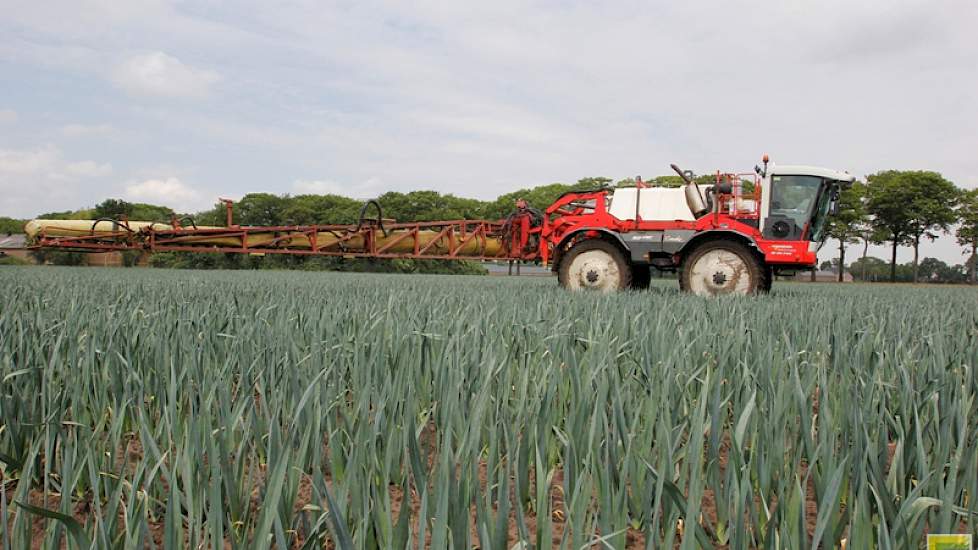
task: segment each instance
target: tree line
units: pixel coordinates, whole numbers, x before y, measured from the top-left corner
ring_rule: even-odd
[[[928,281],[942,273],[949,281],[955,278],[947,270],[941,271],[932,257],[926,266],[919,260],[920,244],[927,240],[933,241],[942,234],[953,233],[959,244],[971,251],[966,264],[969,282],[976,283],[976,260],[978,256],[978,190],[961,190],[936,171],[901,171],[887,170],[868,176],[864,182],[857,182],[841,193],[838,213],[829,220],[828,234],[839,242],[837,265],[839,280],[843,280],[847,250],[850,245],[862,244],[863,250],[858,271],[849,266],[850,274],[873,272],[878,277],[878,265],[866,257],[869,244],[888,244],[891,250],[888,281],[895,282],[907,279],[906,269],[901,270],[896,261],[899,246],[913,247],[913,259],[909,266],[909,280],[915,283],[921,281],[922,267],[928,267]]]
[[[969,282],[970,276],[971,259],[963,263],[951,265],[939,259],[931,257],[925,257],[919,261],[918,274],[920,282],[944,284],[960,284]],[[891,278],[890,262],[873,256],[864,256],[847,265],[846,271],[855,281],[868,282],[889,282]],[[912,261],[897,264],[896,273],[896,282],[909,283],[913,281],[914,268]],[[820,270],[839,274],[838,257],[821,262]]]

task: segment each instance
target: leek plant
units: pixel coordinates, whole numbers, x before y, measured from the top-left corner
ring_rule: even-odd
[[[27,548],[420,548],[771,548],[919,548],[927,533],[975,533],[978,522],[978,299],[972,289],[784,284],[757,298],[704,299],[680,294],[669,285],[615,295],[569,294],[550,279],[275,272],[207,272],[5,267],[0,286],[0,550]]]

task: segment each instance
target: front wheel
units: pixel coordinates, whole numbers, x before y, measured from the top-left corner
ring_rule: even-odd
[[[750,295],[766,289],[766,269],[756,255],[744,245],[735,241],[717,240],[700,245],[687,255],[683,262],[680,284],[682,290],[701,296],[713,296],[730,294],[739,295]]]
[[[565,253],[559,264],[558,273],[558,280],[561,286],[570,290],[594,290],[604,292],[610,292],[627,289],[631,286],[631,271],[629,263],[620,249],[612,243],[599,239],[588,239],[578,243]]]

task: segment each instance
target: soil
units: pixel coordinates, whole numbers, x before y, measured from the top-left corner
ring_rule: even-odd
[[[563,488],[563,470],[557,469],[553,476],[549,489],[552,511],[553,548],[557,548],[566,528]],[[420,497],[413,487],[409,495],[404,495],[401,487],[392,484],[389,489],[393,517],[395,521],[405,509],[406,501],[413,537],[417,545],[417,519],[420,508]],[[703,496],[701,513],[698,519],[704,526],[714,529],[717,524],[717,505],[713,491],[706,488]],[[817,514],[814,482],[809,478],[806,489],[806,525],[809,536],[813,535]],[[311,476],[303,475],[300,479],[294,510],[298,511],[311,504],[320,504],[313,502],[313,490]],[[43,491],[34,489],[28,494],[31,505],[57,510],[61,503],[61,495],[50,492],[45,496]],[[31,516],[32,538],[31,549],[40,549],[47,527],[47,519],[37,516]],[[72,516],[84,525],[88,523],[92,510],[89,499],[80,499],[72,505]],[[143,459],[143,449],[134,435],[128,440],[125,456],[130,466]],[[251,495],[252,510],[256,512],[259,507],[266,470],[263,466],[256,469],[256,486]],[[422,448],[428,453],[430,467],[436,458],[432,449],[436,447],[433,430],[426,429],[422,434]],[[646,540],[643,532],[630,528],[626,533],[627,548],[644,548]],[[156,545],[161,547],[164,530],[163,522],[161,518],[150,523],[150,532]],[[509,520],[509,547],[520,541],[515,516],[511,514]],[[720,464],[721,472],[726,469],[729,452],[729,438],[725,438],[720,447]],[[535,532],[538,517],[528,510],[525,515],[526,526],[531,533]],[[295,533],[292,542],[292,548],[300,548],[305,542],[306,533]],[[479,482],[484,489],[487,484],[487,468],[484,462],[479,467]],[[470,533],[473,542],[478,540],[475,524],[475,510],[473,506]],[[888,446],[887,471],[895,452],[896,445],[892,442]],[[807,465],[802,464],[799,474],[803,479],[807,476]],[[535,494],[535,480],[531,471],[530,482],[530,492]],[[424,548],[430,543],[430,530],[425,537]],[[681,542],[681,534],[677,537],[676,548]],[[326,547],[332,549],[333,545],[330,540]],[[327,476],[327,486],[331,487],[331,482]],[[64,539],[60,547],[65,548]],[[8,499],[11,492],[8,486]],[[682,533],[681,526],[676,527]],[[777,504],[773,501],[769,505]]]

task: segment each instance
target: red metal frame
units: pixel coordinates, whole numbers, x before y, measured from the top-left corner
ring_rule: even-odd
[[[547,208],[543,225],[540,229],[541,240],[540,259],[546,264],[554,256],[555,248],[566,242],[567,237],[578,234],[594,238],[596,230],[605,230],[617,233],[627,233],[633,231],[660,231],[682,229],[700,232],[720,230],[734,232],[753,240],[764,255],[766,263],[810,267],[816,264],[817,260],[815,251],[810,251],[810,241],[765,240],[758,228],[744,222],[759,219],[761,190],[760,183],[756,181],[754,195],[757,205],[754,213],[738,212],[736,216],[716,210],[694,221],[676,220],[672,221],[620,220],[607,212],[609,190],[567,193]],[[723,198],[732,195],[721,195],[717,202],[723,203]],[[739,174],[731,175],[740,178]]]

